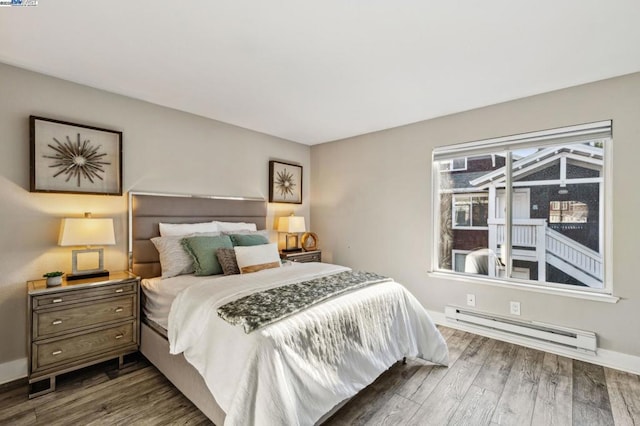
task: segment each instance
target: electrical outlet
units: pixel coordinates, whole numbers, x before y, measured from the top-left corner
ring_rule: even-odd
[[[467,294],[467,305],[473,307],[475,307],[476,303],[475,296],[474,294]]]
[[[520,315],[521,313],[521,309],[520,302],[515,301],[511,301],[510,304],[510,313],[514,315]]]

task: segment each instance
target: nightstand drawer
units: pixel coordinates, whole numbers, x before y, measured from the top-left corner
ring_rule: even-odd
[[[32,363],[32,371],[35,372],[52,366],[69,362],[108,352],[135,343],[134,322],[129,323],[73,337],[65,338],[45,343],[32,343],[33,356]]]
[[[281,257],[284,259],[294,262],[321,262],[321,251],[312,251],[310,252],[284,253]]]
[[[135,315],[135,307],[136,299],[135,295],[122,296],[124,297],[110,298],[104,301],[66,307],[62,306],[58,308],[44,311],[39,311],[33,312],[34,339],[41,339],[41,338],[72,330],[114,321],[132,319]]]
[[[105,285],[94,288],[89,288],[80,290],[68,291],[61,291],[54,294],[46,294],[33,297],[33,310],[45,307],[56,305],[64,305],[69,303],[83,301],[88,299],[116,295],[122,295],[136,292],[136,281],[131,281],[118,284]]]

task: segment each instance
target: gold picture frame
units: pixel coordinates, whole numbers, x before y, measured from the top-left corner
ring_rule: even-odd
[[[313,251],[317,250],[318,244],[318,239],[317,234],[316,234],[312,232],[307,232],[302,235],[301,242],[301,246],[303,251]]]

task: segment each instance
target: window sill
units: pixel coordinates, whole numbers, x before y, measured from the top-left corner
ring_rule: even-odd
[[[581,291],[568,289],[548,287],[543,287],[526,283],[508,284],[500,281],[487,278],[459,275],[436,271],[429,271],[428,276],[436,278],[442,278],[452,280],[461,281],[469,283],[482,284],[511,289],[529,291],[533,292],[580,299],[609,303],[617,303],[621,298],[609,294]]]
[[[490,228],[487,226],[453,226],[452,229],[457,230],[487,230]]]

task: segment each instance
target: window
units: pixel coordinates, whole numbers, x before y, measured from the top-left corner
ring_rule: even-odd
[[[480,194],[464,195],[454,194],[453,199],[453,228],[486,228],[488,215],[488,194]]]
[[[605,167],[611,145],[611,121],[594,123],[438,148],[433,151],[434,183],[434,250],[433,269],[453,274],[480,275],[517,286],[522,283],[606,293],[611,293],[610,280],[606,280],[607,246],[605,218],[611,205],[606,198],[608,181]]]
[[[459,272],[465,272],[465,263],[467,255],[471,252],[467,251],[459,250],[452,250],[452,256],[453,254],[452,261],[453,261],[452,270]]]
[[[455,158],[457,159],[452,159],[442,164],[442,171],[450,171],[448,172],[457,171],[462,171],[467,170],[467,159],[465,158]]]
[[[588,221],[589,209],[586,203],[578,201],[551,201],[549,209],[549,223],[587,223]]]

